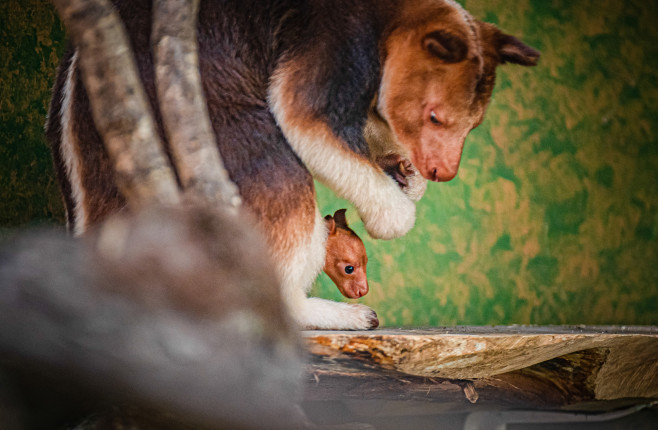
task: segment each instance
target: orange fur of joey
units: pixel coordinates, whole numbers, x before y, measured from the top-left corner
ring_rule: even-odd
[[[334,216],[328,215],[324,218],[329,231],[326,248],[324,271],[336,285],[343,296],[354,299],[360,298],[369,292],[366,272],[367,256],[364,244],[358,236],[349,228],[345,219],[345,209],[340,209]],[[351,270],[346,271],[350,266]]]
[[[408,152],[412,162],[426,179],[436,181],[448,181],[456,176],[460,162],[465,138],[470,131],[481,123],[493,89],[497,65],[507,62],[529,66],[537,63],[539,53],[512,36],[503,33],[494,26],[475,20],[468,13],[445,2],[418,1],[406,2],[398,22],[403,24],[395,28],[386,40],[384,51],[384,72],[376,106],[377,114],[384,118],[399,142]]]

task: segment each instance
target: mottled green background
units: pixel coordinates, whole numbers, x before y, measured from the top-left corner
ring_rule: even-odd
[[[458,178],[447,184],[431,184],[418,209],[417,225],[407,237],[389,242],[369,240],[351,209],[347,215],[364,239],[369,253],[370,294],[360,301],[376,308],[384,325],[523,324],[658,324],[658,24],[658,1],[548,1],[470,0],[462,2],[474,16],[494,23],[543,52],[537,68],[500,67],[497,87],[485,122],[469,136]],[[47,1],[4,0],[0,6],[0,100],[1,112],[0,147],[0,227],[6,227],[62,220],[62,209],[42,131],[49,93],[64,34]],[[324,214],[348,206],[320,187],[319,198]],[[339,300],[340,296],[327,277],[322,274],[314,293]]]
[[[50,93],[58,61],[64,46],[64,30],[47,0],[0,0],[0,230],[21,225],[63,220],[63,210],[58,187],[52,171],[52,163],[49,149],[45,143],[44,126]]]

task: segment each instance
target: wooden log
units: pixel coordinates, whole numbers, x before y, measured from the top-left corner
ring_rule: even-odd
[[[447,403],[458,409],[474,404],[485,407],[561,408],[601,401],[600,407],[605,409],[606,402],[628,399],[658,399],[658,327],[462,327],[419,330],[389,329],[365,332],[304,332],[311,359],[307,369],[305,398],[311,400],[417,400]]]

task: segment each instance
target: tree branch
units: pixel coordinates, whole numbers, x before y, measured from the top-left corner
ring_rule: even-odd
[[[238,207],[241,201],[236,185],[230,180],[217,147],[201,85],[198,61],[198,48],[196,26],[199,4],[199,0],[154,0],[152,43],[155,61],[155,70],[157,93],[167,135],[178,174],[185,191],[208,202],[234,209]]]
[[[95,124],[113,161],[117,184],[131,207],[137,208],[156,202],[169,205],[178,203],[180,198],[176,179],[164,153],[136,67],[124,28],[117,13],[107,0],[52,0],[67,29],[70,36],[79,53],[79,62],[83,80],[89,97]]]

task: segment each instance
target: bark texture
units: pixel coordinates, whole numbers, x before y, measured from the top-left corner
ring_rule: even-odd
[[[160,108],[178,176],[186,193],[209,203],[237,209],[241,200],[236,186],[231,181],[221,159],[210,122],[206,103],[202,88],[199,68],[196,26],[199,4],[199,0],[154,0],[152,42],[155,61],[156,84]]]
[[[642,399],[646,402],[658,400],[658,327],[595,327],[559,327],[471,327],[418,330],[383,330],[372,332],[307,332],[305,337],[312,359],[307,369],[306,399],[325,400],[349,399],[390,401],[397,400],[416,400],[452,403],[455,408],[462,408],[471,403],[482,406],[537,408],[576,408],[590,402],[605,411],[609,402],[618,402],[627,399]]]
[[[168,162],[156,129],[155,123],[141,83],[123,25],[109,0],[52,0],[79,54],[79,63],[84,84],[89,97],[95,124],[113,161],[117,183],[131,207],[137,209],[155,203],[173,205],[181,200],[174,172]]]

